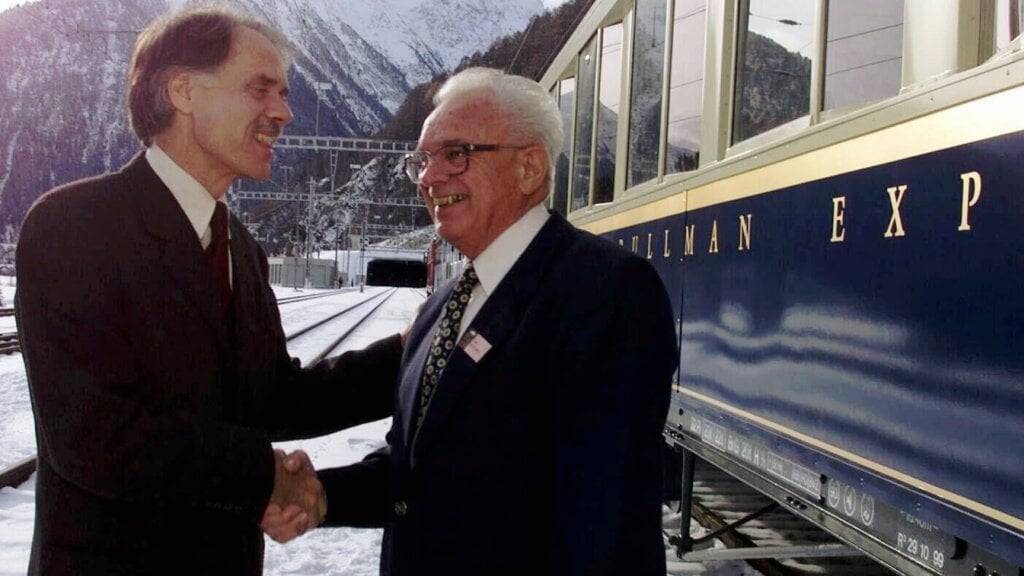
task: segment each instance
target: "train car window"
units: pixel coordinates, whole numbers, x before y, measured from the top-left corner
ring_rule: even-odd
[[[577,76],[578,88],[576,107],[576,117],[574,141],[574,151],[571,210],[575,210],[588,206],[591,172],[591,150],[593,137],[595,96],[598,35],[594,35],[579,56],[578,72]]]
[[[558,82],[558,103],[561,116],[564,135],[562,148],[556,160],[556,165],[554,199],[554,209],[562,215],[566,215],[570,183],[570,166],[573,141],[572,135],[573,117],[573,107],[575,96],[575,78],[568,78]]]
[[[604,28],[601,35],[601,59],[598,115],[596,123],[597,129],[597,163],[595,171],[594,194],[594,204],[614,201],[614,193],[618,119],[620,108],[623,58],[623,24],[617,23]]]
[[[844,108],[878,100],[899,94],[901,83],[904,3],[890,0],[831,0],[828,4],[824,93],[824,110]]]
[[[698,169],[699,161],[703,99],[705,47],[705,35],[707,12],[705,0],[675,0],[673,18],[667,140],[665,164],[665,173],[674,173]]]
[[[1021,31],[1024,26],[1024,0],[997,0],[994,13],[993,52],[998,52],[1008,46],[1015,39],[1021,35]]]
[[[628,172],[627,188],[657,177],[659,153],[665,49],[665,29],[667,5],[666,0],[637,0],[635,10],[633,39],[632,86],[630,112]]]
[[[815,49],[815,0],[747,0],[740,14],[741,23],[737,55],[737,75],[733,142],[739,142],[809,114],[812,55]]]
[[[557,81],[549,92],[552,98],[557,105],[559,101],[559,84]],[[556,194],[552,192],[549,194],[544,203],[548,209],[554,209],[556,202],[555,198]],[[557,175],[553,174],[549,176],[557,181]],[[564,215],[564,212],[559,211],[559,213]],[[557,161],[555,165],[557,167]]]

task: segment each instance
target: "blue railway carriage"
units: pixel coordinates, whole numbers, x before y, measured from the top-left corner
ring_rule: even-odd
[[[1024,134],[1024,54],[1021,50],[1022,0],[594,0],[542,78],[562,110],[567,142],[558,158],[552,206],[576,224],[647,258],[659,272],[672,298],[679,330],[680,366],[665,438],[677,452],[706,459],[899,573],[912,574],[1024,575]]]

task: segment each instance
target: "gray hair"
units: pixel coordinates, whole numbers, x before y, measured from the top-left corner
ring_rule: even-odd
[[[129,69],[128,104],[132,127],[143,144],[149,147],[153,138],[170,126],[174,112],[167,90],[167,84],[173,75],[182,70],[206,72],[217,69],[228,59],[237,29],[241,27],[252,29],[267,38],[279,52],[286,67],[295,50],[283,35],[265,22],[231,7],[215,5],[205,5],[173,12],[153,22],[138,36]]]
[[[561,117],[557,104],[550,94],[537,82],[521,76],[508,74],[496,69],[475,66],[462,71],[448,79],[438,90],[433,99],[435,106],[471,98],[492,98],[498,106],[500,113],[510,125],[514,136],[520,137],[531,143],[541,143],[548,155],[548,173],[545,181],[549,193],[553,190],[556,159],[561,150],[564,137]]]

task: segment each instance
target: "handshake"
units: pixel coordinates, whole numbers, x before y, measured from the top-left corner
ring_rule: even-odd
[[[282,450],[274,450],[275,465],[274,488],[260,525],[266,534],[279,543],[285,543],[299,536],[322,523],[325,517],[327,508],[326,495],[308,455],[300,450],[286,455]]]

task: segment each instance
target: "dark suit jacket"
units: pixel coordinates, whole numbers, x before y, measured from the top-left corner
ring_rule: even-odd
[[[328,525],[385,526],[381,572],[390,575],[665,575],[665,552],[662,539],[660,494],[662,430],[669,402],[671,376],[678,358],[670,305],[659,278],[647,262],[606,241],[579,231],[554,214],[489,298],[470,325],[493,346],[478,363],[457,347],[443,372],[418,435],[412,436],[419,382],[435,327],[453,285],[440,290],[426,302],[408,336],[389,447],[353,466],[320,471],[330,501]]]
[[[226,322],[197,236],[172,195],[140,154],[120,172],[63,186],[38,200],[24,221],[17,253],[19,276],[17,318],[35,416],[38,447],[37,511],[29,574],[53,575],[180,574],[256,575],[262,572],[263,535],[257,526],[272,490],[274,469],[270,440],[312,436],[390,415],[401,347],[397,337],[300,371],[288,356],[274,296],[267,283],[267,258],[243,225],[231,219],[235,330]]]

